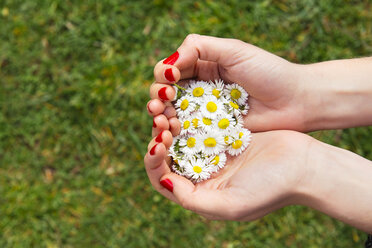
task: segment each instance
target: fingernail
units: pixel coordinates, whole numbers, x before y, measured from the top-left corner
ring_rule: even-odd
[[[153,121],[153,128],[156,128],[157,126],[154,120]]]
[[[173,75],[172,68],[167,68],[169,69],[166,69],[164,74],[166,79],[171,82],[174,82],[175,80],[174,76]]]
[[[162,142],[162,134],[164,131],[164,130],[159,134],[158,135],[155,140],[155,141],[159,143]]]
[[[151,149],[150,151],[150,155],[154,155],[155,153],[156,146],[159,144],[155,144]]]
[[[169,179],[165,179],[161,181],[160,180],[160,184],[168,190],[168,191],[173,192],[173,184]]]
[[[158,92],[158,94],[159,98],[160,98],[164,101],[165,101],[169,100],[166,94],[167,87],[165,87],[161,88]]]
[[[174,53],[162,62],[164,63],[162,64],[167,64],[172,65],[176,62],[179,57],[179,54],[177,50],[175,53]]]
[[[147,110],[152,114],[153,113],[150,109],[149,107],[150,101],[147,105]]]

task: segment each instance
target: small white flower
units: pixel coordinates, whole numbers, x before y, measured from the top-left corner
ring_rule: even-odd
[[[236,126],[237,122],[235,118],[232,115],[228,114],[224,114],[226,115],[221,115],[216,118],[215,120],[216,128],[220,131],[224,133],[227,132]]]
[[[217,98],[219,99],[221,96],[223,92],[224,86],[223,82],[220,78],[219,80],[215,80],[215,83],[211,82],[212,90],[212,95],[213,95]]]
[[[189,84],[189,88],[187,89],[187,93],[196,98],[204,97],[206,95],[210,95],[212,92],[212,88],[210,84],[206,82],[202,81],[196,81],[198,82],[193,82]]]
[[[193,124],[192,121],[193,119],[189,117],[189,118],[180,119],[181,125],[180,135],[194,134],[198,131],[197,130]]]
[[[217,155],[210,156],[209,159],[209,163],[211,167],[211,169],[215,172],[224,167],[226,163],[227,159],[225,152],[222,152]]]
[[[202,117],[204,116],[200,115],[200,126],[203,130],[203,131],[207,132],[213,130],[215,128],[214,124],[215,120],[212,119],[207,117]]]
[[[224,147],[224,142],[223,138],[218,132],[214,131],[210,131],[210,132],[203,134],[199,134],[197,137],[197,144],[205,155],[215,155],[223,151]]]
[[[224,91],[224,95],[228,98],[236,102],[240,105],[245,105],[248,98],[248,94],[240,85],[236,84],[226,84],[225,87]]]
[[[179,142],[180,150],[187,156],[191,156],[199,152],[200,151],[200,147],[197,146],[197,138],[194,136],[188,136],[185,138],[181,138]]]
[[[251,138],[251,133],[249,130],[245,129],[240,129],[242,130],[237,130],[233,135],[232,133],[233,141],[228,147],[228,153],[233,156],[239,155],[240,154],[246,149],[250,142]]]
[[[184,96],[177,100],[177,101],[175,105],[178,116],[183,117],[185,117],[195,110],[196,105],[191,97]]]
[[[219,101],[218,100],[215,96],[211,95],[212,96],[206,96],[200,106],[200,110],[203,116],[207,117],[208,118],[215,119],[218,115],[223,114],[224,109],[224,105]]]
[[[189,160],[189,162],[186,166],[185,174],[193,180],[197,182],[199,182],[205,180],[209,178],[211,174],[211,170],[206,166],[206,161],[203,159],[197,159],[193,157]]]

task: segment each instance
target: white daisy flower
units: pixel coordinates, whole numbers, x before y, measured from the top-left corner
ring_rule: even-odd
[[[223,92],[224,86],[223,82],[220,78],[219,80],[215,80],[215,83],[211,82],[212,90],[212,95],[213,95],[218,99],[220,98]]]
[[[249,107],[248,105],[244,105],[240,106],[235,102],[231,100],[224,106],[227,108],[228,113],[232,113],[236,116],[241,115],[246,115],[248,112]]]
[[[192,122],[192,119],[190,118],[186,118],[184,119],[180,119],[181,124],[181,128],[180,133],[181,136],[189,134],[195,134],[196,132],[197,131]]]
[[[226,156],[225,152],[222,152],[217,155],[213,155],[208,158],[210,160],[208,161],[211,166],[211,170],[215,171],[213,172],[217,172],[217,171],[225,166],[227,160],[227,156]]]
[[[180,167],[179,161],[183,161],[181,160],[175,160],[173,161],[174,163],[172,165],[172,171],[179,175],[184,176],[185,174],[185,167],[181,166]]]
[[[187,93],[194,97],[198,98],[203,97],[206,95],[210,95],[212,93],[212,89],[211,85],[206,82],[202,81],[198,81],[189,84],[189,88],[187,89]]]
[[[228,153],[233,156],[239,155],[240,154],[246,149],[250,142],[251,138],[251,134],[249,130],[245,129],[240,129],[242,130],[237,130],[232,136],[234,140],[233,141],[228,147]]]
[[[177,100],[177,101],[175,104],[176,109],[178,116],[183,117],[190,115],[190,113],[194,111],[196,107],[196,105],[193,101],[193,99],[187,96],[184,96]]]
[[[179,142],[180,150],[187,156],[191,156],[199,152],[200,151],[200,147],[196,145],[197,141],[197,138],[194,136],[188,136],[185,138],[181,138]]]
[[[224,148],[224,142],[223,138],[218,132],[214,131],[210,131],[210,132],[203,134],[199,134],[197,137],[197,146],[199,146],[202,152],[206,155],[214,155],[220,153]]]
[[[236,102],[240,105],[245,105],[248,98],[248,94],[240,85],[236,84],[226,84],[224,90],[224,95],[230,99]]]
[[[199,182],[205,180],[209,178],[211,174],[211,170],[206,166],[206,161],[203,159],[197,159],[193,157],[192,157],[186,167],[185,174],[191,179],[197,182]]]
[[[200,110],[203,116],[208,117],[206,118],[214,119],[219,115],[223,114],[224,109],[224,105],[219,101],[218,100],[215,96],[211,95],[212,96],[206,96],[200,106]]]
[[[218,130],[223,131],[221,132],[227,131],[231,129],[236,126],[237,122],[235,118],[231,115],[227,114],[223,115],[221,115],[217,117],[215,121],[216,127]]]
[[[200,116],[200,126],[203,130],[203,131],[207,132],[212,130],[216,127],[214,127],[215,120],[206,117]]]

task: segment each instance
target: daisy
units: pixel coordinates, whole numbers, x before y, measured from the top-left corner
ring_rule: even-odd
[[[193,157],[189,160],[189,162],[186,166],[185,174],[190,178],[198,182],[205,180],[209,178],[211,174],[211,170],[206,166],[206,161],[203,159],[197,159]]]
[[[217,155],[213,156],[210,156],[209,161],[210,159],[211,168],[215,171],[217,171],[225,166],[227,160],[227,156],[226,156],[225,152],[222,152]]]
[[[199,152],[200,151],[200,147],[196,145],[197,141],[196,137],[194,136],[189,136],[185,138],[181,138],[179,142],[180,150],[187,156],[191,156]]]
[[[185,167],[180,166],[180,164],[178,162],[180,161],[174,160],[174,162],[172,166],[172,171],[179,175],[184,176],[185,174]]]
[[[187,93],[191,95],[193,97],[199,98],[205,96],[205,95],[209,95],[212,93],[212,89],[211,85],[203,81],[196,81],[198,82],[194,82],[190,83],[188,90],[187,88]]]
[[[201,122],[200,120],[200,126],[203,130],[203,131],[207,132],[213,130],[214,126],[214,122],[215,122],[213,119],[201,116],[200,118]]]
[[[236,135],[233,135],[234,141],[229,145],[227,149],[229,154],[233,156],[239,155],[240,154],[246,149],[249,144],[251,139],[251,135],[250,131],[245,129],[241,129],[234,134]]]
[[[190,118],[186,118],[188,119],[180,119],[181,124],[181,128],[180,135],[192,134],[196,133],[196,129],[192,122],[192,119]]]
[[[218,80],[216,80],[215,83],[212,83],[211,81],[212,91],[212,95],[213,95],[218,99],[220,98],[223,91],[224,85],[222,80],[220,79]]]
[[[200,108],[200,110],[203,116],[212,119],[216,118],[217,116],[223,113],[224,108],[223,104],[219,101],[218,100],[215,96],[211,95],[210,96],[206,96],[203,100],[205,100],[201,103]]]
[[[237,122],[235,118],[231,115],[227,114],[225,115],[221,115],[217,117],[216,122],[216,126],[218,129],[219,130],[223,132],[223,131],[227,131],[234,127],[235,126]]]
[[[224,142],[223,138],[218,132],[214,131],[210,131],[210,132],[203,134],[199,134],[197,137],[197,144],[205,155],[214,155],[220,153],[224,148]]]
[[[248,98],[248,94],[240,85],[236,84],[226,84],[225,87],[224,91],[224,95],[230,99],[236,102],[240,105],[244,105],[246,102]]]
[[[191,98],[187,96],[184,96],[177,100],[177,101],[175,105],[178,116],[182,117],[187,116],[192,112],[195,110],[196,105]]]

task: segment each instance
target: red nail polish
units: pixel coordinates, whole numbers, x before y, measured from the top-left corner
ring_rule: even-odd
[[[155,153],[156,146],[159,144],[155,144],[151,149],[150,151],[150,155],[154,155]]]
[[[172,65],[176,62],[179,57],[179,54],[177,50],[175,53],[174,53],[162,62],[164,63],[162,64],[167,64]]]
[[[156,128],[157,126],[154,120],[153,121],[153,128]]]
[[[164,130],[159,134],[158,135],[155,140],[155,141],[159,143],[162,142],[162,134],[164,131]]]
[[[165,101],[169,100],[166,94],[167,87],[165,87],[161,88],[158,92],[158,94],[159,98],[160,98],[164,101]]]
[[[168,190],[168,191],[173,192],[173,184],[169,179],[165,179],[161,181],[160,180],[160,184]]]
[[[153,113],[150,109],[149,107],[150,101],[147,105],[147,110],[152,114]]]
[[[171,82],[174,82],[175,80],[175,79],[172,72],[172,68],[167,68],[169,69],[166,69],[164,74],[166,79]]]

